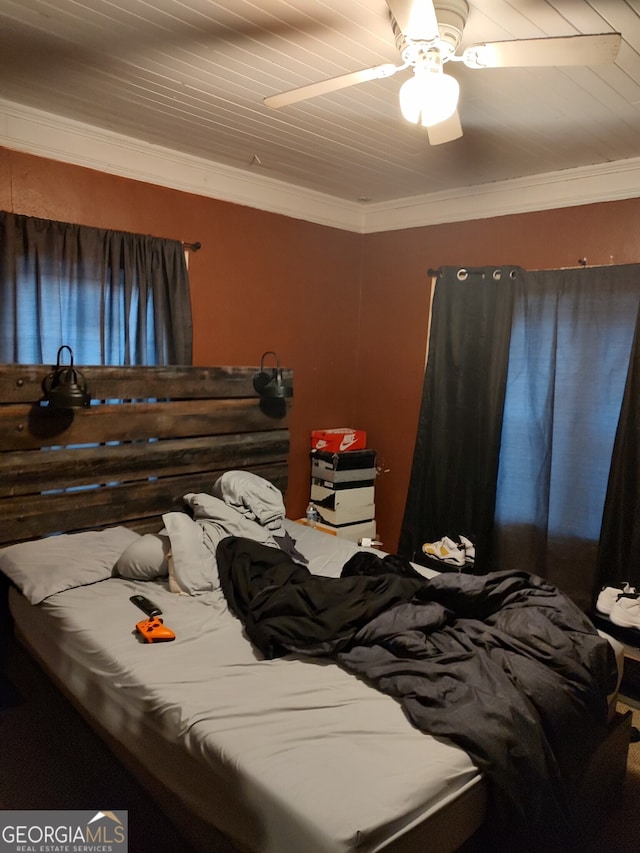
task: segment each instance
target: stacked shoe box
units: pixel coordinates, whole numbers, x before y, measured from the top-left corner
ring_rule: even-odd
[[[340,452],[326,452],[315,450],[311,453],[311,499],[321,522],[337,535],[355,542],[365,538],[376,539],[375,503],[376,451],[363,449]]]

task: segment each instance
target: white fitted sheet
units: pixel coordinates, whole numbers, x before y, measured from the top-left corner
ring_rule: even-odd
[[[57,594],[35,607],[15,593],[10,602],[20,633],[46,666],[102,728],[132,753],[154,755],[150,768],[195,813],[250,849],[264,853],[340,853],[394,849],[407,831],[424,821],[420,838],[429,838],[429,819],[446,809],[450,838],[437,840],[438,853],[454,849],[477,824],[485,793],[480,775],[464,750],[418,731],[408,723],[398,703],[325,660],[290,657],[268,661],[261,660],[217,591],[196,598],[171,594],[164,583],[111,579]],[[288,527],[315,572],[336,576],[357,546],[288,521]],[[143,593],[161,607],[165,623],[177,633],[175,642],[152,644],[140,642],[133,628],[143,616],[128,600],[133,593]]]

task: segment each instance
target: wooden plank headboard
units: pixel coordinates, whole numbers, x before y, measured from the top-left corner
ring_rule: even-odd
[[[241,468],[252,471],[274,483],[284,493],[287,483],[289,402],[274,414],[265,410],[252,384],[259,367],[114,367],[94,366],[80,367],[93,401],[87,409],[55,410],[43,402],[42,381],[53,368],[48,365],[0,365],[0,545],[31,539],[55,533],[86,530],[124,523],[141,532],[160,529],[162,513],[183,508],[182,496],[189,492],[210,492],[214,482],[225,470]],[[285,378],[292,380],[291,370],[283,370]]]

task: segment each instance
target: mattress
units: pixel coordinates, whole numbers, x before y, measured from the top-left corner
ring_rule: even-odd
[[[110,579],[57,593],[35,607],[13,590],[10,605],[20,635],[69,694],[109,736],[133,754],[154,756],[150,769],[190,812],[226,833],[238,846],[263,853],[303,850],[307,853],[348,853],[403,849],[407,838],[443,853],[456,849],[480,822],[486,793],[482,777],[463,749],[412,728],[398,703],[324,659],[288,657],[268,661],[260,658],[218,590],[195,597],[172,594],[166,582]],[[313,572],[336,577],[358,546],[288,521],[286,525]],[[143,594],[157,604],[177,639],[168,643],[143,643],[133,628],[142,615],[128,600],[133,594]]]

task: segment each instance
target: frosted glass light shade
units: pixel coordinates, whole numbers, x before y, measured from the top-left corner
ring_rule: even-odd
[[[416,70],[413,76],[402,85],[399,94],[401,112],[406,120],[415,124],[420,122],[427,127],[440,123],[450,117],[456,110],[459,97],[459,85],[456,79],[439,71],[428,70],[419,72]]]

